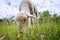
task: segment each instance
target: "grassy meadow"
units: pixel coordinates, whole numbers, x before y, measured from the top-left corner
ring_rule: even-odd
[[[25,28],[23,34],[19,34],[18,31],[19,31],[17,25],[15,23],[11,24],[6,20],[8,19],[1,21],[0,22],[0,39],[2,38],[2,39],[3,40],[60,40],[60,16],[56,15],[58,14],[51,15],[50,16],[49,11],[45,11],[43,12],[38,14],[39,16],[39,20],[36,22],[34,22],[34,27],[33,28],[30,26],[25,26]],[[4,37],[3,39],[2,37],[4,36]]]

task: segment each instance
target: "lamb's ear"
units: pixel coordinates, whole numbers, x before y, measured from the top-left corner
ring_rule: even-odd
[[[36,20],[36,17],[35,16],[30,14],[31,13],[26,14],[28,13],[24,12],[28,18],[35,18]]]
[[[28,14],[27,13],[27,17],[30,18],[36,18],[34,15]]]
[[[15,22],[14,21],[14,18],[10,20],[11,23]]]
[[[32,15],[28,15],[29,18],[36,18],[36,17]]]

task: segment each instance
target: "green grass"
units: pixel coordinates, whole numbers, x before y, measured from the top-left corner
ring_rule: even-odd
[[[6,21],[0,22],[0,35],[4,35],[5,36],[4,40],[41,40],[41,35],[44,35],[44,38],[43,38],[44,40],[60,40],[60,25],[54,24],[54,23],[44,23],[44,24],[38,24],[38,23],[35,23],[33,28],[31,26],[27,26],[25,27],[24,32],[23,34],[20,34],[18,33],[19,30],[18,30],[18,28],[15,23],[14,23],[10,25],[10,24],[7,23]],[[22,35],[22,36],[21,35]],[[20,37],[21,36],[21,37]]]

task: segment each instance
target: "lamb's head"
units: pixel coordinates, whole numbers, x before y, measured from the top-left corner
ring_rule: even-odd
[[[10,21],[14,21],[13,20],[17,22],[21,21],[21,22],[28,19],[29,18],[37,18],[33,15],[32,15],[29,13],[22,11],[21,11],[15,15],[15,17]]]
[[[25,13],[23,12],[19,12],[15,17],[16,21],[24,21],[22,20],[27,19],[27,17]]]
[[[30,13],[22,11],[20,11],[15,17],[16,19],[21,20],[29,18],[37,18],[35,16],[30,14]]]

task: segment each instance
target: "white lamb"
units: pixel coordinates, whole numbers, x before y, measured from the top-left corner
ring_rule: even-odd
[[[22,1],[19,8],[19,13],[17,13],[17,14],[11,21],[11,22],[15,21],[20,30],[20,32],[23,32],[25,23],[28,25],[28,24],[32,24],[30,23],[34,21],[35,20],[30,20],[37,17],[37,13],[36,9],[34,5],[31,4],[33,3],[28,0],[22,0]],[[34,16],[34,14],[35,14],[35,15]]]

